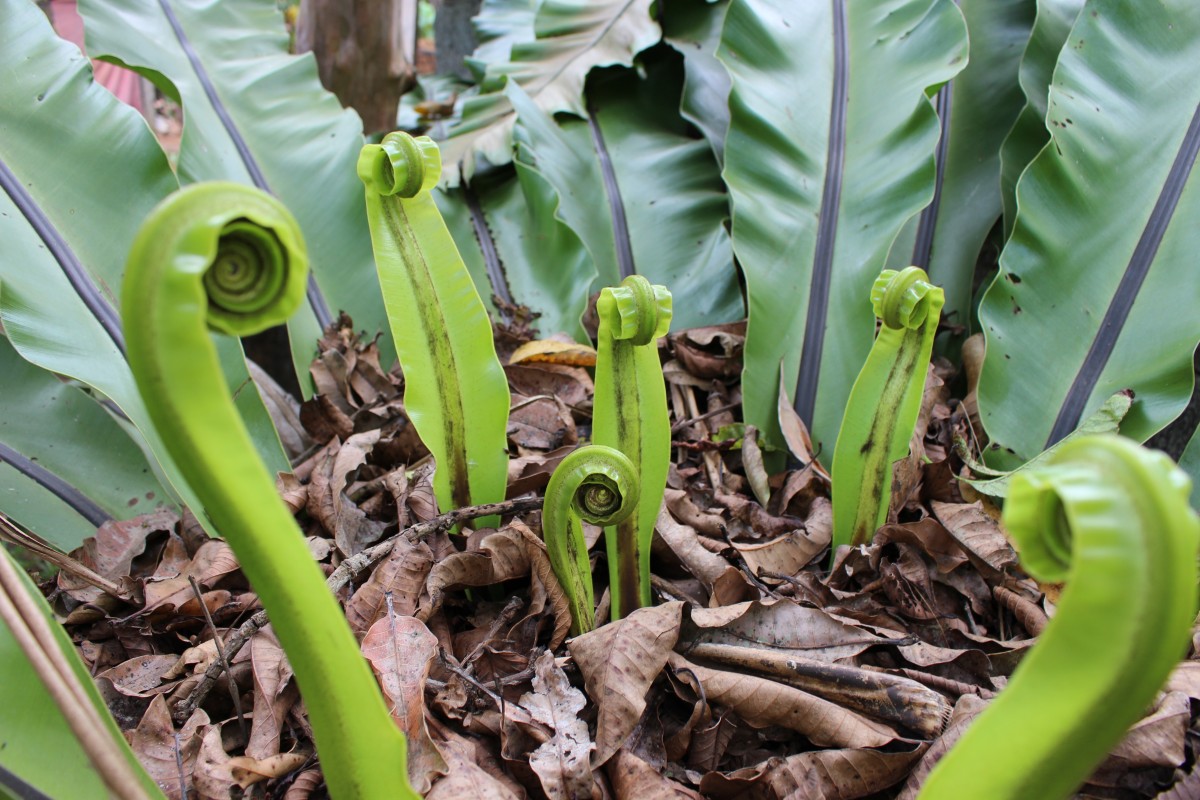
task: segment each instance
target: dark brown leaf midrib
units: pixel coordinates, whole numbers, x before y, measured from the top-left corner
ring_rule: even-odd
[[[794,407],[801,419],[811,428],[812,424],[827,320],[834,250],[840,207],[840,198],[844,174],[846,123],[848,91],[848,47],[845,16],[845,0],[831,0],[833,16],[834,64],[825,178],[820,211],[804,336],[796,385]]]
[[[112,520],[111,516],[77,488],[22,454],[0,442],[0,463],[6,463],[24,476],[32,480],[53,494],[92,525],[98,528],[103,524]]]
[[[1086,356],[1065,398],[1046,442],[1046,447],[1054,445],[1077,427],[1091,395],[1110,358],[1171,221],[1200,149],[1200,105],[1198,105],[1153,209]]]
[[[440,305],[429,267],[421,247],[407,222],[407,217],[399,198],[381,197],[380,204],[391,235],[397,243],[401,257],[414,285],[417,312],[420,318],[421,333],[425,338],[435,369],[441,373],[446,383],[440,389],[443,434],[450,464],[437,464],[437,468],[449,470],[453,502],[459,507],[471,506],[464,425],[465,421],[462,388],[455,356],[448,336],[447,323],[438,312]]]

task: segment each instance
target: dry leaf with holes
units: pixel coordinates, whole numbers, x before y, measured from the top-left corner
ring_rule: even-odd
[[[529,755],[529,763],[539,779],[543,789],[550,800],[574,800],[591,797],[593,780],[588,758],[593,747],[586,723],[577,715],[588,705],[583,693],[571,686],[566,676],[557,665],[551,652],[546,650],[534,662],[533,692],[523,695],[519,703],[529,711],[533,718],[549,727],[553,734]]]

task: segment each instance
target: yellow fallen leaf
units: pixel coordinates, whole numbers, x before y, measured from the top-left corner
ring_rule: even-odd
[[[592,347],[574,342],[567,342],[552,340],[535,340],[522,345],[514,351],[509,360],[510,365],[526,362],[538,362],[572,366],[594,366],[596,362],[596,352]]]

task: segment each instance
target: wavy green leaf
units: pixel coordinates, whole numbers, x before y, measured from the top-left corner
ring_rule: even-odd
[[[632,273],[669,287],[676,301],[675,329],[740,319],[744,310],[725,224],[729,210],[712,153],[706,142],[691,138],[675,104],[682,80],[682,60],[669,50],[662,50],[663,58],[647,58],[646,79],[629,70],[608,70],[589,82],[587,119],[564,116],[557,124],[511,83],[508,92],[520,116],[514,135],[519,147],[518,162],[533,165],[556,188],[560,202],[559,216],[578,234],[592,258],[598,276],[591,289],[615,285]],[[542,274],[560,267],[545,263]],[[577,282],[583,286],[587,275],[579,275]]]
[[[125,360],[114,292],[119,284],[127,251],[142,217],[177,186],[164,155],[140,116],[92,81],[90,64],[77,49],[54,36],[43,13],[23,0],[0,0],[0,52],[7,78],[0,87],[0,213],[0,239],[6,243],[0,262],[0,315],[9,340],[23,358],[47,370],[79,380],[113,401],[142,433],[176,490],[187,502],[194,498],[161,444],[138,395]],[[230,342],[220,348],[222,366],[261,456],[276,470],[289,466],[259,395],[250,382],[239,346]]]
[[[939,90],[936,100],[943,126],[938,148],[938,180],[933,201],[906,227],[893,246],[888,266],[899,270],[911,264],[926,269],[932,282],[942,287],[946,295],[945,321],[970,327],[975,264],[985,240],[1001,212],[1000,176],[1000,146],[1025,100],[1016,81],[1022,50],[1030,35],[1033,8],[1027,0],[963,0],[959,4],[967,23],[971,43],[968,67]]]
[[[686,75],[680,109],[683,117],[697,127],[709,142],[719,163],[723,165],[725,140],[730,118],[728,101],[730,89],[729,74],[716,56],[729,3],[725,0],[714,2],[707,0],[684,0],[671,3],[663,8],[660,21],[663,26],[665,40],[684,57]]]
[[[1084,4],[1084,0],[1037,0],[1037,14],[1019,68],[1019,85],[1027,100],[1001,148],[1001,184],[1006,239],[1011,234],[1017,212],[1016,187],[1022,173],[1050,138],[1046,123],[1048,91],[1055,66],[1072,26]]]
[[[542,0],[484,0],[472,21],[477,43],[474,53],[466,59],[466,64],[479,81],[483,81],[488,66],[493,63],[510,61],[513,46],[530,42],[536,39],[535,19]]]
[[[0,797],[8,790],[16,798],[38,798],[30,789],[55,800],[93,800],[110,796],[104,784],[32,665],[18,645],[9,626],[0,621],[0,697]],[[91,702],[107,725],[114,741],[140,779],[145,796],[162,799],[163,795],[138,763],[96,689],[86,668],[80,660],[72,642],[54,619],[53,613],[39,592],[1,545],[0,556],[13,566],[25,598],[41,612],[50,624],[61,656],[70,665]]]
[[[356,326],[372,335],[382,331],[383,362],[390,363],[394,355],[372,260],[366,223],[354,166],[362,140],[360,119],[321,87],[313,55],[291,56],[281,15],[273,4],[241,0],[131,0],[119,3],[84,0],[79,6],[87,24],[87,46],[92,55],[114,57],[125,63],[157,71],[171,81],[183,103],[185,122],[178,167],[182,183],[222,179],[255,185],[278,196],[300,221],[313,263],[309,297],[313,313],[290,321],[293,356],[302,387],[309,391],[308,369],[322,325],[342,309],[351,315]]]
[[[787,3],[764,0],[732,0],[718,56],[732,75],[731,126],[726,142],[725,178],[733,201],[733,247],[747,279],[749,314],[743,381],[746,422],[759,428],[775,447],[783,443],[776,412],[781,360],[786,387],[821,452],[831,452],[851,385],[871,346],[874,329],[868,295],[893,241],[905,222],[932,199],[939,122],[925,90],[949,80],[965,65],[967,36],[963,19],[951,0],[893,0],[881,3]]]
[[[1175,0],[1134,8],[1114,0],[1092,0],[1081,13],[1062,52],[1050,90],[1048,112],[1051,140],[1025,172],[1017,189],[1018,212],[1014,231],[1000,259],[1001,272],[981,303],[980,318],[987,340],[987,353],[979,385],[979,411],[994,448],[988,462],[1000,467],[1027,460],[1064,437],[1114,393],[1131,388],[1135,402],[1122,424],[1122,434],[1143,441],[1178,415],[1192,395],[1192,354],[1200,337],[1200,283],[1196,279],[1196,253],[1200,251],[1200,175],[1193,168],[1200,144],[1200,7],[1190,0]]]
[[[0,337],[0,373],[6,377],[0,391],[0,461],[6,464],[0,472],[0,510],[64,551],[74,549],[108,519],[129,519],[173,500],[157,481],[142,452],[122,428],[97,402],[76,386],[65,383],[22,359],[4,337]]]
[[[443,176],[450,186],[472,179],[480,159],[493,165],[507,164],[511,159],[511,136],[516,113],[504,91],[506,79],[513,79],[546,112],[570,111],[582,115],[585,111],[582,98],[586,76],[593,67],[612,64],[630,65],[635,54],[659,41],[661,32],[649,13],[652,0],[544,0],[538,9],[534,25],[536,41],[512,44],[510,62],[489,64],[479,95],[468,98],[463,104],[461,124],[453,128],[442,146],[444,170]]]
[[[534,168],[516,160],[515,175],[492,176],[474,182],[471,186],[434,194],[477,287],[492,285],[496,293],[494,276],[498,271],[514,299],[539,315],[534,323],[543,337],[563,332],[580,341],[589,341],[580,321],[587,301],[586,289],[595,273],[590,257],[575,233],[558,218],[559,198],[552,185]]]

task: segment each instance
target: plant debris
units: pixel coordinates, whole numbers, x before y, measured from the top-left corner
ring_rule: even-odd
[[[558,460],[590,435],[591,380],[585,368],[540,356],[506,366],[513,401],[508,501],[440,515],[432,493],[432,463],[404,412],[401,373],[382,369],[374,342],[361,342],[344,316],[326,332],[311,372],[319,393],[299,413],[310,447],[277,482],[375,670],[394,718],[408,735],[410,781],[430,798],[911,798],[933,763],[998,691],[1053,612],[1056,590],[1023,577],[992,500],[956,479],[970,474],[954,442],[978,442],[968,404],[950,398],[955,377],[945,362],[932,366],[911,457],[897,464],[889,519],[867,547],[841,549],[829,570],[829,478],[799,419],[784,418],[793,469],[741,424],[738,380],[744,324],[674,333],[660,349],[669,388],[674,458],[652,553],[656,604],[568,641],[569,611],[540,536],[540,497]],[[108,523],[68,558],[46,590],[141,762],[171,798],[283,797],[292,800],[325,796],[301,695],[262,610],[225,543],[206,537],[193,518],[161,510],[133,521]],[[1195,795],[1200,659],[1182,662],[1156,704],[1094,774],[1079,796],[1112,798],[1187,797]],[[502,513],[502,528],[469,530],[470,519]],[[512,351],[534,337],[526,327],[505,331]],[[600,530],[588,525],[587,539],[601,562]],[[600,594],[608,571],[598,562],[593,570]],[[596,621],[608,621],[606,591]]]

